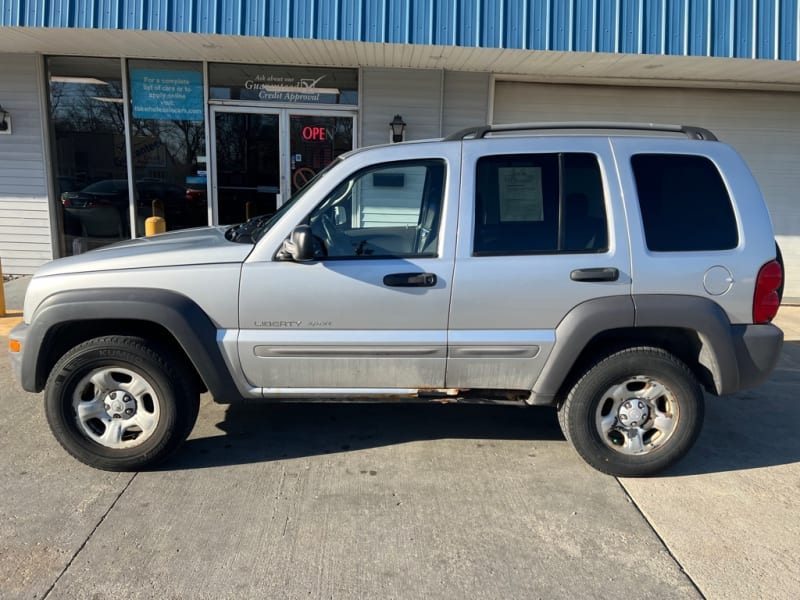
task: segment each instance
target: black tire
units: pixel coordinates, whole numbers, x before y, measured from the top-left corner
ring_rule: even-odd
[[[185,371],[167,362],[164,353],[152,348],[146,339],[128,336],[108,336],[88,340],[70,350],[54,365],[47,382],[45,392],[45,411],[51,430],[64,449],[81,462],[93,467],[110,471],[136,471],[151,467],[168,457],[181,445],[193,428],[199,409],[199,393]]]
[[[644,477],[653,475],[672,465],[682,458],[694,444],[701,429],[704,415],[704,399],[702,390],[688,367],[668,352],[654,347],[633,347],[610,355],[597,362],[582,375],[559,408],[559,422],[564,435],[581,457],[595,469],[611,475],[627,477]],[[635,427],[625,427],[625,419]]]

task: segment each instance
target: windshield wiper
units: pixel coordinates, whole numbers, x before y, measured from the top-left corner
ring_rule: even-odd
[[[271,214],[255,216],[243,223],[231,227],[225,232],[225,236],[228,240],[239,243],[254,243],[253,235],[258,228],[274,216]]]

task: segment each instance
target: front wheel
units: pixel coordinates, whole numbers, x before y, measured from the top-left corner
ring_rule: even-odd
[[[628,348],[606,357],[587,370],[574,386],[559,411],[559,420],[563,433],[583,459],[596,469],[612,475],[635,477],[650,476],[672,465],[685,455],[694,443],[702,427],[704,402],[702,390],[690,370],[674,356],[660,349],[647,347]]]
[[[180,446],[193,427],[199,409],[199,394],[186,375],[166,362],[163,354],[151,349],[145,339],[126,336],[109,336],[89,340],[70,350],[57,362],[48,379],[45,394],[45,411],[51,430],[61,445],[78,460],[92,467],[113,471],[131,471],[147,468],[164,459]]]

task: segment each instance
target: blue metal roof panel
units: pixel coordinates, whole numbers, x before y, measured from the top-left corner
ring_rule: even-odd
[[[757,11],[756,15],[757,23],[757,39],[756,54],[757,58],[776,58],[777,53],[776,38],[776,26],[777,22],[774,18],[778,4],[776,0],[759,0],[757,3]]]
[[[617,19],[619,4],[617,0],[597,0],[596,5],[596,23],[595,28],[597,32],[597,42],[595,46],[596,50],[602,52],[614,52],[618,51],[618,21]]]
[[[755,33],[754,4],[753,0],[734,0],[734,56],[740,58],[751,58],[755,57]]]
[[[798,30],[800,17],[797,0],[0,0],[0,26],[97,28],[254,36],[263,36],[388,43],[404,43],[541,50],[613,52],[799,60]]]
[[[779,59],[784,60],[795,60],[798,56],[798,24],[800,21],[800,11],[797,0],[781,0],[780,6],[779,23],[780,28],[779,33]]]

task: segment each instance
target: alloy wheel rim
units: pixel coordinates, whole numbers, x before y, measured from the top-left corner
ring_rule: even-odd
[[[72,405],[77,425],[82,434],[94,442],[111,449],[125,449],[139,446],[150,438],[156,430],[161,412],[159,398],[150,382],[137,372],[121,367],[107,366],[92,370],[82,378],[74,389],[72,396]]]

